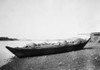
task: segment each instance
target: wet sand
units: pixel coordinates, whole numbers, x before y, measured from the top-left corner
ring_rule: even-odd
[[[0,68],[0,70],[100,70],[100,49],[98,44],[97,46],[93,44],[89,44],[85,47],[87,48],[88,47],[93,47],[93,49],[86,49],[77,51],[69,52],[58,54],[43,56],[35,57],[19,58],[15,57],[11,58],[11,62],[8,63]]]

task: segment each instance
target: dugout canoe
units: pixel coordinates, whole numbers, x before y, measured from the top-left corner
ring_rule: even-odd
[[[31,57],[38,56],[47,55],[54,54],[67,52],[79,50],[84,48],[84,47],[88,42],[90,39],[89,37],[89,39],[81,43],[69,45],[65,45],[52,47],[52,46],[48,48],[22,48],[18,47],[20,48],[15,48],[8,46],[6,46],[7,49],[15,55],[20,58],[25,57]]]

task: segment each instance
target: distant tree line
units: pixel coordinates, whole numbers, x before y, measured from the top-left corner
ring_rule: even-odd
[[[15,38],[14,38],[2,37],[0,37],[0,41],[1,41],[12,40],[10,41],[19,40]]]

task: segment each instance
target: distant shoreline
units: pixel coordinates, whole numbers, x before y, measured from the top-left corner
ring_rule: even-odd
[[[20,39],[14,38],[4,37],[0,37],[0,41],[18,41]]]

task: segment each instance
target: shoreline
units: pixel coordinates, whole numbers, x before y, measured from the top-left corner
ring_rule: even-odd
[[[11,63],[12,58],[16,57],[15,56],[11,56],[11,57],[1,60],[0,63],[1,63],[0,66],[1,67],[9,63],[10,61]]]

